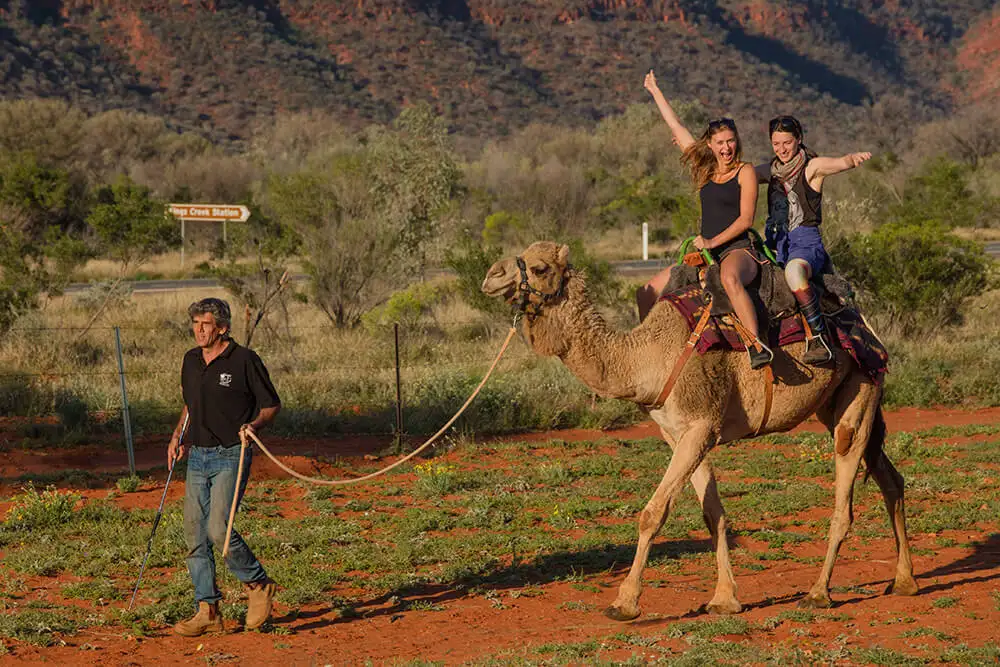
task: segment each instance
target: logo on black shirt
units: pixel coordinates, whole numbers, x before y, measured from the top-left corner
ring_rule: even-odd
[[[223,387],[230,387],[232,380],[232,375],[228,373],[220,373],[219,378],[219,385]]]

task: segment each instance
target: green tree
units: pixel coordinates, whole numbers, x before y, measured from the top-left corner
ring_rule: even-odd
[[[306,161],[309,166],[287,175],[273,174],[267,181],[267,207],[279,222],[290,227],[301,236],[303,252],[315,302],[336,326],[356,325],[362,313],[380,303],[423,269],[425,243],[434,235],[440,215],[459,187],[459,174],[445,126],[427,107],[416,107],[403,112],[392,127],[370,130],[361,141],[316,147],[315,157]]]
[[[923,331],[959,322],[962,304],[969,298],[978,295],[990,288],[993,282],[993,261],[985,253],[981,244],[960,238],[950,233],[941,224],[932,222],[893,222],[881,226],[870,234],[855,234],[830,247],[831,256],[840,270],[861,290],[862,304],[871,312],[882,317],[905,333]]]
[[[148,188],[136,184],[126,177],[122,177],[114,184],[100,188],[96,194],[97,202],[87,217],[87,222],[98,238],[101,254],[119,263],[119,280],[155,256],[179,247],[181,243],[178,221],[166,212],[166,203],[152,197]]]
[[[40,165],[33,154],[22,152],[3,156],[0,160],[0,332],[8,329],[20,316],[38,307],[43,294],[57,294],[68,281],[70,272],[88,258],[88,251],[80,236],[79,213],[84,197],[72,183],[67,172]]]
[[[96,194],[97,202],[87,217],[87,222],[97,237],[100,254],[118,263],[118,274],[108,290],[108,296],[93,315],[80,336],[87,332],[104,310],[120,284],[128,275],[153,257],[169,250],[180,247],[181,241],[178,221],[167,212],[165,203],[152,197],[148,188],[136,184],[126,177],[121,177],[114,184],[100,188]]]
[[[0,160],[0,209],[5,224],[24,233],[27,237],[36,241],[42,240],[52,226],[64,229],[81,228],[86,206],[86,193],[81,183],[75,181],[67,170],[42,165],[32,151],[4,155]]]
[[[903,190],[902,201],[890,210],[891,217],[910,223],[933,222],[949,228],[974,225],[985,206],[985,200],[970,189],[967,179],[972,168],[954,162],[942,156],[924,164],[918,173],[907,180]]]

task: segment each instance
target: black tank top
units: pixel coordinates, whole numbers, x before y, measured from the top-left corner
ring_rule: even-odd
[[[736,221],[740,214],[740,204],[741,188],[739,182],[739,173],[745,165],[740,167],[735,175],[724,183],[716,183],[710,180],[700,189],[700,198],[702,211],[701,228],[701,236],[708,240],[720,234]],[[712,253],[720,256],[735,245],[742,247],[749,245],[749,234],[745,233],[714,249]]]

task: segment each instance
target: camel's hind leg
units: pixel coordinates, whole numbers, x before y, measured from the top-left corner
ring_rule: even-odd
[[[905,521],[904,500],[904,478],[895,468],[882,448],[885,436],[885,423],[880,409],[873,424],[870,442],[866,450],[865,461],[869,472],[879,485],[893,530],[896,545],[897,559],[895,579],[885,592],[900,595],[915,595],[918,591],[918,587],[914,579]]]
[[[835,447],[835,505],[830,525],[828,550],[819,578],[799,605],[808,608],[829,608],[832,604],[829,594],[829,585],[838,551],[853,521],[853,486],[860,462],[867,446],[875,417],[878,412],[880,391],[858,372],[847,378],[832,400],[832,405],[818,412],[817,416],[833,432]]]
[[[605,612],[608,617],[618,621],[631,620],[639,616],[638,600],[641,593],[641,577],[647,562],[651,543],[662,527],[669,513],[685,484],[702,462],[714,438],[711,426],[705,423],[699,423],[688,428],[675,447],[669,466],[654,494],[640,514],[639,523],[639,537],[635,556],[630,571],[621,585],[616,600]]]

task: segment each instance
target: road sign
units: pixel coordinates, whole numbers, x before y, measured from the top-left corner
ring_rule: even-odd
[[[197,204],[183,204],[171,203],[169,207],[169,212],[178,219],[192,221],[204,221],[225,222],[229,221],[240,222],[246,222],[250,216],[250,212],[247,206],[241,205]]]
[[[250,212],[247,206],[243,205],[199,204],[183,204],[173,203],[168,206],[169,213],[181,221],[181,237],[180,266],[184,267],[184,259],[185,221],[222,222],[223,241],[224,245],[227,239],[226,228],[226,222],[246,222],[250,216]]]

